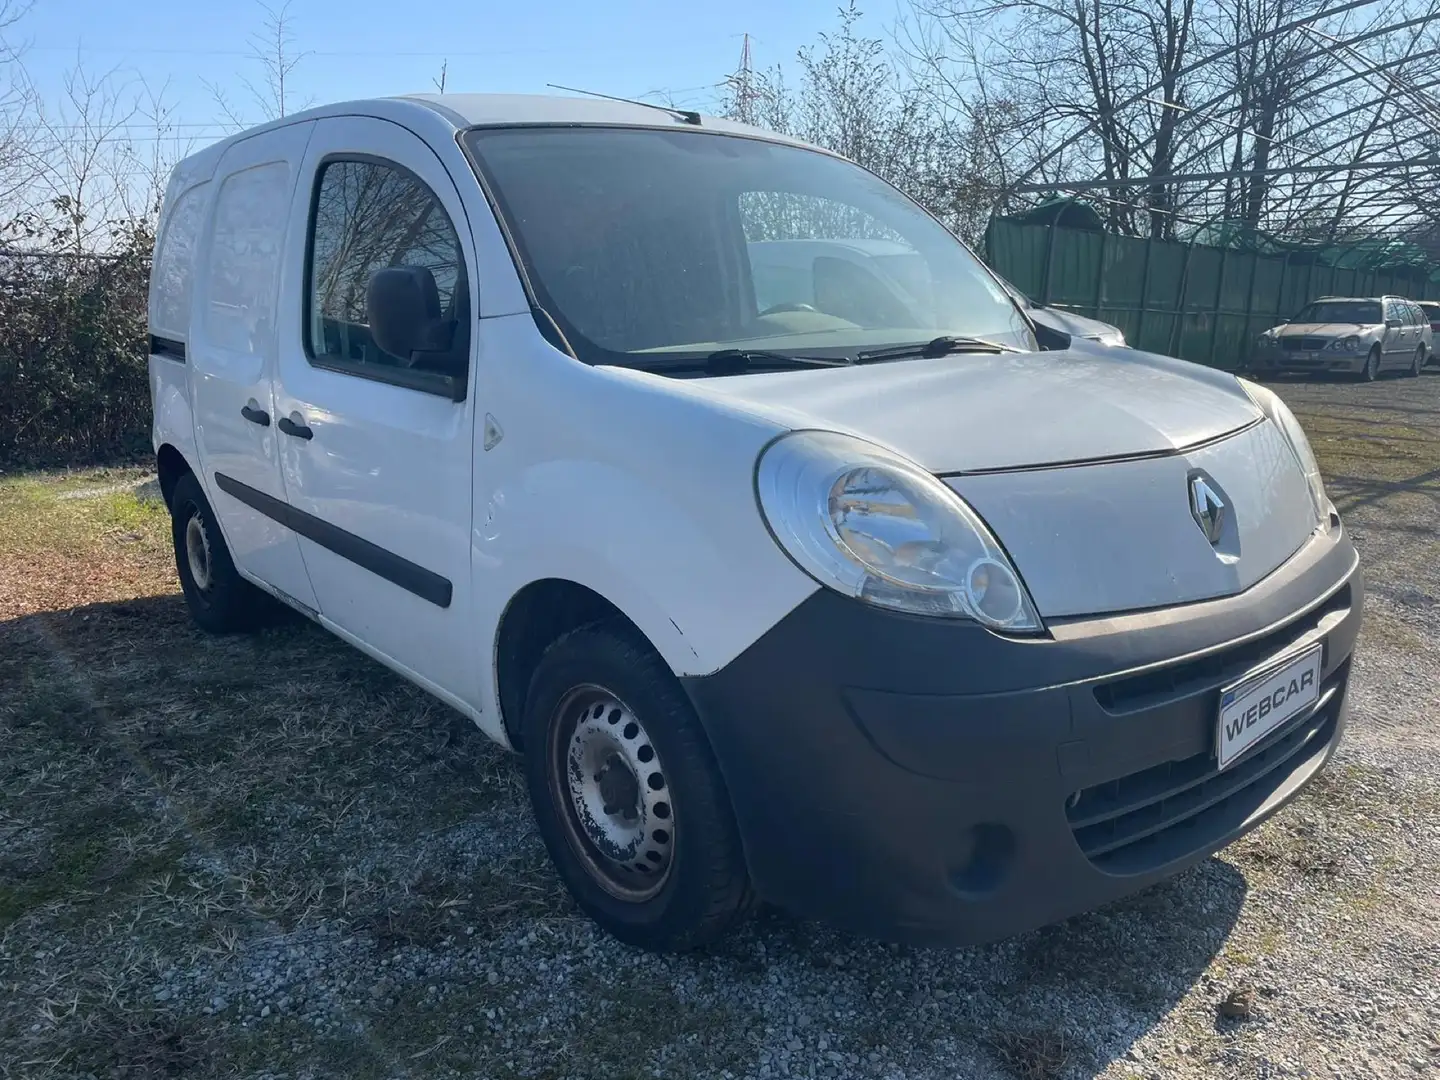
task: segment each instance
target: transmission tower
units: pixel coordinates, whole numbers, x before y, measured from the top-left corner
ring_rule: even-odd
[[[756,122],[756,102],[761,98],[761,92],[755,83],[752,65],[752,56],[749,36],[747,32],[743,36],[742,50],[738,69],[729,79],[734,96],[735,104],[735,120],[752,124]]]

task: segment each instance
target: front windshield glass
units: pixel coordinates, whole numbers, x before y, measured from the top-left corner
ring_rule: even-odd
[[[1383,321],[1381,304],[1374,301],[1320,301],[1308,305],[1291,322],[1306,324],[1338,323],[1360,325],[1376,325]]]
[[[845,356],[876,347],[924,342],[942,335],[980,337],[1027,349],[1035,348],[1029,325],[995,279],[945,228],[888,185],[852,164],[819,152],[749,138],[701,132],[591,127],[474,129],[465,136],[513,237],[537,301],[555,320],[582,360],[595,364],[654,365],[725,349],[751,349],[816,356]]]

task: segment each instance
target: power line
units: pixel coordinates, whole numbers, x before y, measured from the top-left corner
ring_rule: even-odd
[[[501,56],[552,54],[581,51],[590,47],[578,44],[572,48],[534,47],[462,51],[452,50],[414,51],[384,50],[303,50],[305,56],[349,58],[356,57],[387,58],[392,57],[442,59],[449,57],[485,58]],[[256,58],[256,50],[107,46],[93,46],[77,43],[72,46],[25,46],[25,52],[82,52],[145,55],[229,56],[227,57]]]

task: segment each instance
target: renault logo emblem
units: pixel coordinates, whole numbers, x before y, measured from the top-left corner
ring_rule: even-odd
[[[1217,546],[1223,534],[1227,509],[1224,501],[1202,475],[1192,475],[1189,482],[1190,506],[1193,517],[1212,546]]]

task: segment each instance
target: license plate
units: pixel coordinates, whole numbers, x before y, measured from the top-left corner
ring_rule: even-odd
[[[1322,665],[1322,645],[1316,644],[1302,653],[1266,670],[1249,675],[1221,691],[1217,739],[1218,768],[1223,770],[1256,743],[1318,700]]]

